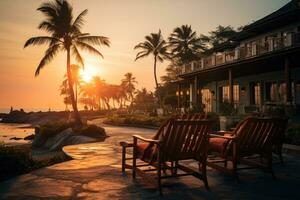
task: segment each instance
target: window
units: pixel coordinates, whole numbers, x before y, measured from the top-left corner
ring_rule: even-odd
[[[280,83],[279,88],[278,95],[279,93],[279,98],[281,102],[287,102],[287,96],[286,83]]]
[[[278,91],[276,82],[268,82],[265,84],[266,100],[267,101],[274,102],[278,101]]]
[[[208,89],[203,89],[201,90],[202,98],[202,103],[204,106],[204,112],[211,112],[212,110],[212,95],[210,90]]]
[[[229,86],[223,86],[222,89],[222,102],[229,101]]]
[[[257,105],[261,105],[261,84],[259,83],[253,83],[251,89],[251,103]]]
[[[236,104],[238,104],[240,100],[239,91],[239,85],[233,85],[233,102]]]

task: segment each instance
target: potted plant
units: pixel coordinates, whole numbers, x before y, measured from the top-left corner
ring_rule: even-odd
[[[220,118],[219,116],[220,124],[220,130],[227,130],[233,127],[234,121],[234,116],[235,110],[233,104],[232,104],[227,101],[225,101],[220,104]]]

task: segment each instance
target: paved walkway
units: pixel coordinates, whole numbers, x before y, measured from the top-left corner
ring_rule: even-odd
[[[154,186],[139,178],[132,182],[130,170],[127,175],[121,175],[120,162],[120,148],[117,143],[122,140],[130,140],[132,134],[139,134],[146,137],[154,134],[155,130],[136,128],[105,126],[107,133],[111,136],[104,143],[96,143],[77,145],[65,147],[65,152],[75,159],[73,160],[40,169],[32,172],[9,180],[5,182],[0,183],[0,199],[10,200],[43,199],[47,200],[52,199],[62,200],[67,199],[92,200],[101,199],[160,199],[157,191]],[[299,191],[300,185],[300,157],[285,156],[286,162],[285,167],[278,163],[274,163],[274,170],[279,180],[273,181],[269,174],[265,174],[258,170],[245,171],[241,173],[241,183],[238,183],[231,177],[210,169],[208,171],[208,179],[211,190],[207,191],[201,181],[192,177],[187,177],[165,180],[163,182],[164,199],[274,199],[300,199],[300,195]],[[93,123],[97,124],[102,123],[95,119]],[[195,163],[187,163],[192,166]]]

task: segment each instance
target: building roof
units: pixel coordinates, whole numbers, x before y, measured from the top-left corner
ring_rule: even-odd
[[[296,22],[300,20],[300,0],[293,0],[288,3],[276,11],[244,27],[242,31],[237,33],[232,39],[234,41],[240,41],[261,33],[269,31],[273,29],[281,27],[291,23]]]

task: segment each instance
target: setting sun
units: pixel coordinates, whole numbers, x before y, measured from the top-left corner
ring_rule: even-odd
[[[99,69],[95,69],[95,67],[91,66],[85,66],[80,72],[81,78],[82,76],[83,81],[88,82],[90,82],[93,77],[98,75],[100,74],[100,70]]]

